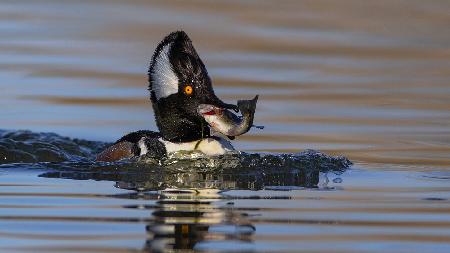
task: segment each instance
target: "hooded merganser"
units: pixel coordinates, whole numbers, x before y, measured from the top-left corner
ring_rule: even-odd
[[[97,161],[115,161],[125,158],[129,158],[146,154],[154,157],[161,158],[172,152],[197,150],[209,155],[219,155],[235,149],[229,141],[211,134],[210,126],[205,119],[205,115],[198,112],[198,107],[205,104],[220,108],[227,109],[239,110],[236,105],[226,104],[215,95],[210,78],[205,66],[193,46],[191,41],[186,33],[181,30],[170,34],[159,43],[152,57],[148,73],[150,97],[152,103],[156,121],[159,132],[142,130],[125,135],[97,156]]]

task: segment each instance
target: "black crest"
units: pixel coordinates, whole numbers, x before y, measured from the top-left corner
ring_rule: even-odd
[[[191,41],[186,33],[182,31],[178,31],[170,34],[161,41],[153,55],[148,73],[149,75],[149,85],[150,95],[158,128],[165,139],[180,142],[197,140],[209,136],[210,132],[209,126],[203,118],[197,113],[197,109],[200,104],[211,104],[225,108],[235,108],[235,106],[223,103],[214,93],[211,81],[205,66],[193,46]],[[192,94],[186,95],[183,90],[187,86],[191,86],[193,91]]]

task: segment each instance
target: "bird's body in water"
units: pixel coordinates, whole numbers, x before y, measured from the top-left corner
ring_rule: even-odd
[[[242,100],[236,105],[224,103],[215,95],[210,78],[205,66],[193,46],[191,41],[185,32],[178,31],[170,34],[161,41],[157,47],[151,61],[148,73],[150,97],[153,107],[156,122],[159,132],[148,131],[144,130],[133,132],[124,136],[97,156],[97,161],[113,161],[147,154],[147,155],[160,158],[177,151],[190,151],[197,150],[209,155],[219,155],[234,150],[230,142],[224,138],[213,135],[211,128],[227,136],[231,139],[248,131],[252,127],[257,97],[253,100]],[[242,117],[238,117],[229,110],[242,111]]]

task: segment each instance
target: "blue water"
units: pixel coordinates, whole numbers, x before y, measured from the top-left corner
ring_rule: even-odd
[[[0,127],[23,137],[21,141],[0,141],[0,252],[156,252],[174,249],[214,251],[359,252],[449,252],[450,210],[449,172],[450,168],[450,64],[449,1],[443,1],[305,1],[219,1],[173,2],[133,0],[129,1],[105,1],[3,0],[0,4]],[[228,161],[236,162],[235,158],[158,165],[151,160],[131,161],[114,164],[96,164],[91,161],[97,152],[126,133],[142,129],[157,130],[147,92],[147,70],[150,58],[158,42],[168,33],[182,28],[189,34],[212,79],[216,94],[228,103],[260,95],[254,124],[266,126],[264,130],[254,129],[232,142],[238,150],[248,153],[268,153],[272,155],[302,152],[311,148],[330,156],[345,156],[355,164],[350,169],[334,170],[312,163],[304,170],[287,166],[226,166]],[[40,134],[21,135],[24,128]],[[303,176],[306,171],[312,172],[310,177]]]

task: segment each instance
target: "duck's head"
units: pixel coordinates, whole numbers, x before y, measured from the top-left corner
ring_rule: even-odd
[[[200,139],[209,136],[210,130],[208,123],[204,120],[203,116],[198,113],[197,109],[200,104],[209,104],[226,109],[237,109],[236,105],[227,104],[222,101],[215,95],[210,78],[204,65],[193,46],[191,41],[185,32],[181,31],[177,31],[170,34],[158,45],[152,58],[149,70],[149,88],[157,125],[162,136],[168,140],[178,142],[191,141]]]

